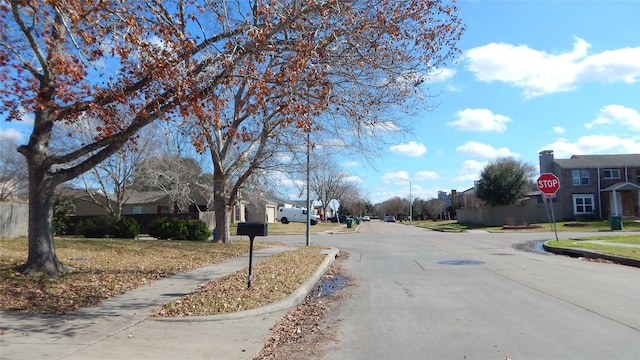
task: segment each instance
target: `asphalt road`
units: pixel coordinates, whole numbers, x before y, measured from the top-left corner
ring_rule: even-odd
[[[338,342],[329,345],[323,360],[350,359],[507,359],[640,359],[640,269],[620,265],[592,262],[555,255],[525,252],[514,249],[512,245],[530,240],[554,239],[553,233],[490,233],[482,231],[462,233],[441,233],[404,225],[374,221],[363,224],[356,235],[319,235],[311,238],[314,243],[333,245],[350,255],[343,265],[353,278],[352,285],[344,289],[352,298],[339,302],[328,321],[335,326]],[[559,233],[560,238],[572,237],[577,234]]]

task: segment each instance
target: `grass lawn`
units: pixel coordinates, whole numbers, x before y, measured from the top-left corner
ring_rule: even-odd
[[[587,237],[579,239],[559,240],[560,241],[551,240],[546,243],[549,246],[567,248],[579,248],[598,251],[607,254],[631,258],[640,259],[640,247],[630,247],[616,246],[616,244],[629,244],[640,245],[640,235],[621,235],[619,236],[606,237],[602,236]],[[612,245],[610,245],[589,242],[589,240],[598,240]]]
[[[465,223],[459,223],[455,220],[449,221],[435,221],[427,220],[425,221],[415,221],[412,223],[416,226],[432,229],[453,230],[465,231],[466,230],[477,229],[500,232],[509,232],[515,230],[508,230],[504,229],[500,226],[496,227]],[[607,231],[611,230],[610,224],[608,220],[600,220],[596,221],[583,222],[567,221],[556,222],[556,227],[558,232],[567,231]],[[516,231],[545,231],[554,231],[551,223],[538,223],[536,224],[527,224],[532,228],[526,229]],[[640,222],[628,220],[623,220],[623,230],[640,231]],[[404,224],[409,224],[409,222],[404,222]]]

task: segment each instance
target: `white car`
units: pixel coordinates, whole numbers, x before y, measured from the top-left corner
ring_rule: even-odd
[[[371,220],[370,216],[364,216],[363,219],[363,221],[370,221]]]

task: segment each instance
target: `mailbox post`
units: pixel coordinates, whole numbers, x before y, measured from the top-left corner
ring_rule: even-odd
[[[250,242],[249,265],[247,289],[250,289],[251,285],[252,275],[252,267],[253,245],[255,236],[268,236],[268,227],[266,223],[250,222],[244,222],[238,223],[237,230],[237,235],[246,235],[250,238]]]

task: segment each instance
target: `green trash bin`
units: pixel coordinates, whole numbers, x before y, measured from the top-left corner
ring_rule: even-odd
[[[356,225],[359,225],[360,223],[360,218],[356,218],[355,221],[356,221]]]
[[[609,219],[611,230],[622,230],[623,228],[622,216],[618,215],[611,215],[609,218]]]
[[[347,228],[352,228],[353,224],[353,219],[349,218],[345,220],[347,221],[346,222]]]

